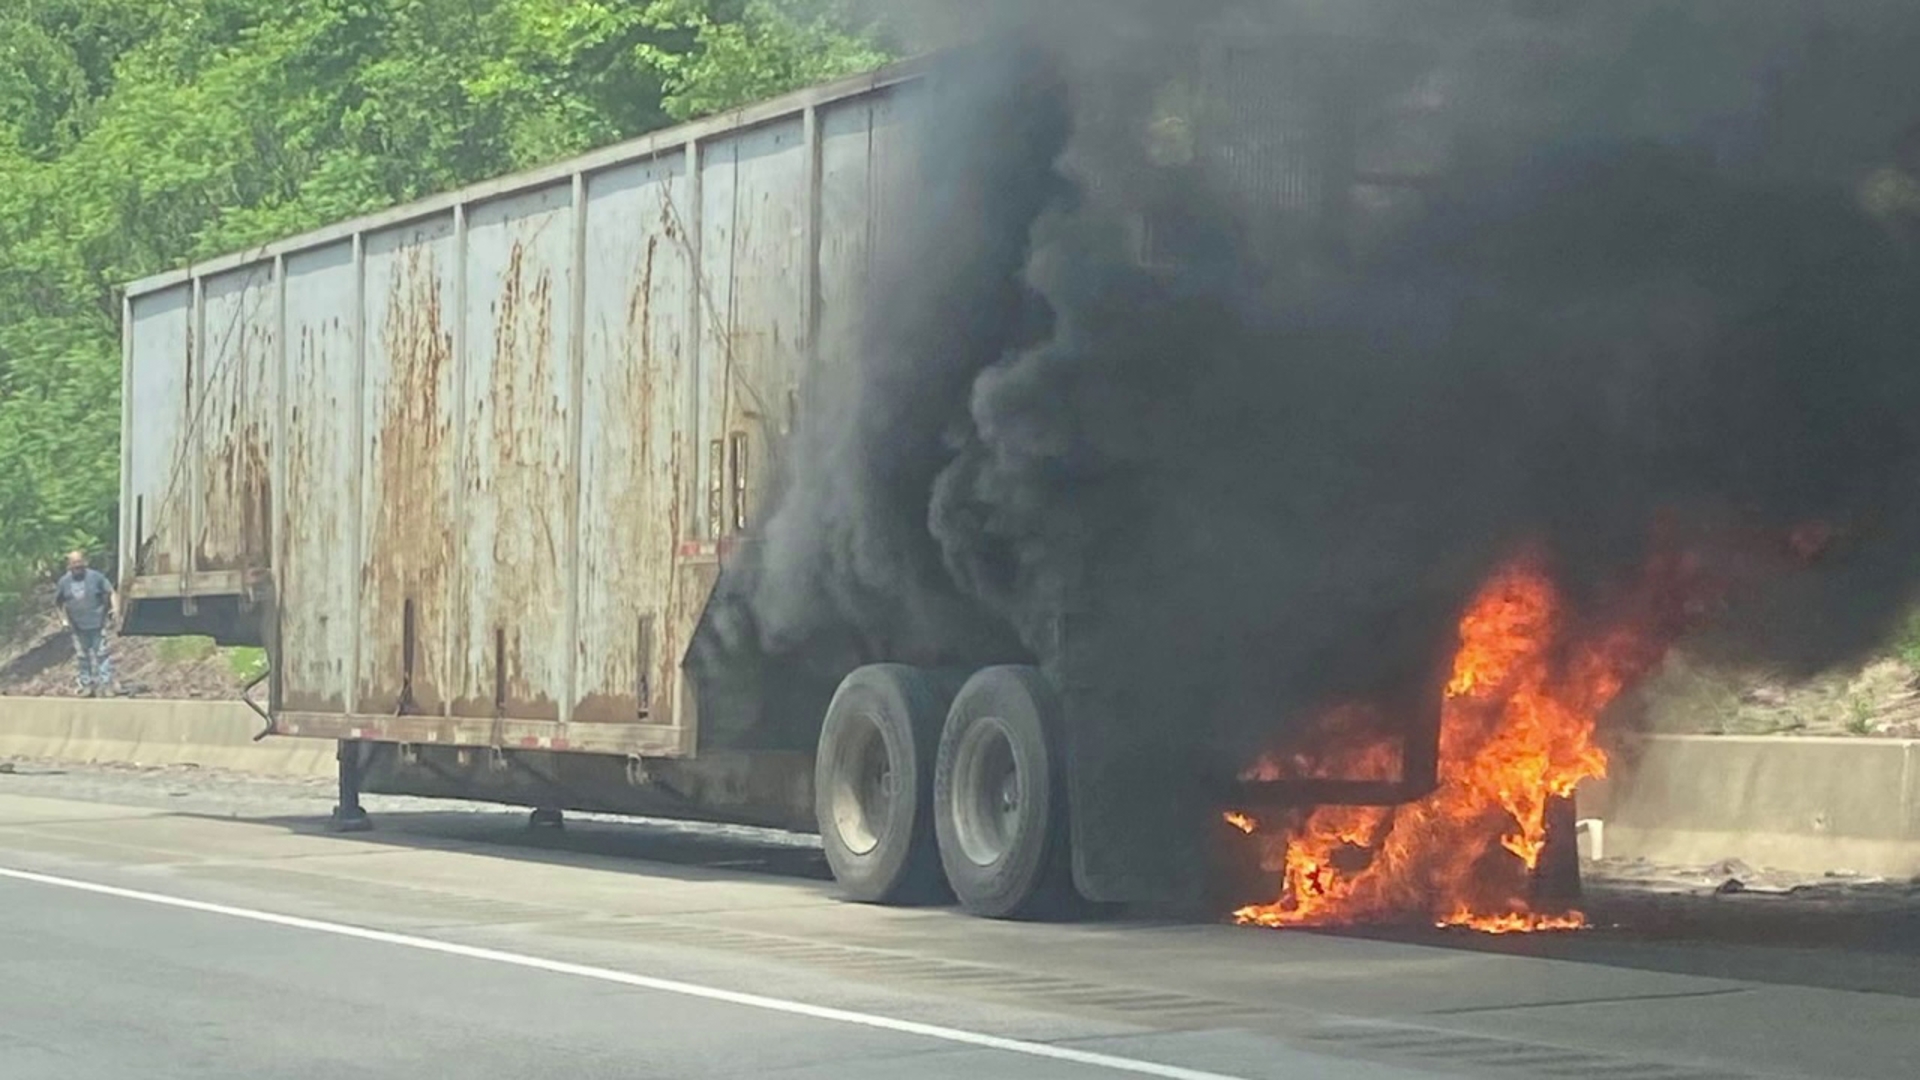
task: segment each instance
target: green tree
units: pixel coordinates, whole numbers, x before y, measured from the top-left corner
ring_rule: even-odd
[[[886,61],[880,26],[858,23],[853,7],[837,0],[649,0],[641,17],[645,24],[664,32],[661,37],[639,45],[640,59],[664,76],[665,109],[678,120],[711,114],[787,90],[878,67]]]
[[[12,594],[74,546],[102,547],[112,534],[118,480],[119,286],[142,275],[643,133],[667,123],[883,62],[876,36],[832,0],[271,0],[12,0],[0,14],[0,596]]]

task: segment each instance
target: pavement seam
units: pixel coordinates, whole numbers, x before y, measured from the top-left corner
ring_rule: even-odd
[[[1490,1069],[1525,1072],[1531,1076],[1548,1075],[1573,1080],[1754,1080],[1754,1074],[1736,1073],[1677,1062],[1638,1058],[1556,1044],[1526,1042],[1446,1029],[1387,1023],[1355,1018],[1302,1034],[1304,1040],[1342,1046],[1358,1053],[1375,1055],[1391,1060],[1437,1063],[1447,1066],[1474,1065]]]
[[[1752,987],[1727,987],[1709,990],[1621,995],[1526,1003],[1469,1006],[1424,1010],[1419,1014],[1425,1016],[1454,1016],[1514,1011],[1613,1004],[1627,1004],[1655,1001],[1697,999],[1752,994]]]

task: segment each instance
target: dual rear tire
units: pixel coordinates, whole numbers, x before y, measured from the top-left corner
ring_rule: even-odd
[[[857,670],[843,683],[827,712],[816,760],[815,809],[826,857],[844,896],[861,903],[930,903],[951,894],[969,913],[992,918],[1029,918],[1055,914],[1073,901],[1073,893],[1057,699],[1037,668],[995,666],[961,683],[947,674],[882,664]]]
[[[826,712],[815,762],[815,814],[826,858],[842,893],[850,900],[867,903],[921,903],[939,900],[944,889],[929,801],[942,726],[958,682],[937,673],[899,665],[874,665],[856,670],[843,681]]]

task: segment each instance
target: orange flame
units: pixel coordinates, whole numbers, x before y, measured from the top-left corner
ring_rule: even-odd
[[[1439,786],[1428,798],[1400,807],[1327,806],[1312,812],[1288,835],[1280,900],[1236,912],[1238,922],[1273,927],[1371,922],[1415,917],[1495,934],[1577,928],[1586,922],[1579,912],[1535,912],[1529,899],[1531,876],[1546,849],[1548,808],[1585,780],[1605,776],[1608,758],[1593,739],[1598,715],[1625,686],[1657,663],[1671,640],[1672,623],[1664,607],[1681,591],[1659,578],[1688,573],[1686,562],[1662,561],[1614,622],[1569,644],[1563,600],[1536,557],[1510,562],[1482,587],[1459,624],[1460,643],[1442,701]],[[1389,738],[1331,740],[1313,775],[1378,775],[1383,763],[1398,764],[1398,744]],[[1269,757],[1255,771],[1280,772]]]
[[[1250,816],[1240,812],[1230,811],[1223,814],[1223,820],[1243,833],[1251,835],[1259,828],[1257,820]]]

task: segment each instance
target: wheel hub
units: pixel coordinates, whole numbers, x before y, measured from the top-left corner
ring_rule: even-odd
[[[854,855],[863,856],[873,852],[892,827],[894,799],[899,789],[878,717],[863,715],[850,718],[848,734],[838,742],[833,763],[829,802],[832,822],[842,844]]]
[[[1023,780],[1005,722],[995,718],[983,718],[962,737],[955,760],[950,812],[959,848],[975,865],[990,866],[1000,861],[1013,846],[1020,830],[1023,799]]]

